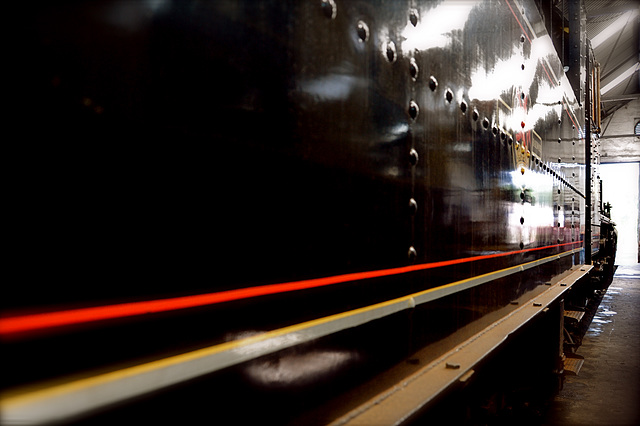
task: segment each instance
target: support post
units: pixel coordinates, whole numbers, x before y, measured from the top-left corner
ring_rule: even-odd
[[[592,88],[590,82],[590,63],[588,41],[586,41],[586,57],[585,64],[586,68],[585,103],[584,107],[585,115],[585,235],[584,239],[585,257],[585,263],[589,266],[592,262],[592,223],[591,219],[592,207],[592,189],[591,184],[592,180],[591,157],[591,150],[592,146],[591,137],[591,119],[590,115],[591,107],[591,92]]]

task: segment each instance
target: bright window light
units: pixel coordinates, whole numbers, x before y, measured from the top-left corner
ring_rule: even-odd
[[[603,190],[603,203],[608,202],[612,203],[611,218],[616,224],[618,235],[618,247],[615,265],[637,264],[638,240],[638,223],[639,163],[610,163],[600,165],[600,174],[602,178]]]

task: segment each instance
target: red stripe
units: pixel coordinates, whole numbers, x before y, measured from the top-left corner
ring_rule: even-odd
[[[545,65],[544,63],[541,63],[544,71],[548,78],[551,83],[552,86],[556,85],[560,85],[560,83],[551,78],[546,66]]]
[[[36,314],[4,318],[0,318],[0,336],[5,336],[20,333],[104,320],[115,319],[203,306],[267,295],[283,293],[326,286],[335,284],[388,276],[395,275],[505,256],[521,253],[542,250],[557,247],[580,244],[582,242],[573,242],[529,249],[464,258],[375,271],[368,271],[299,281],[236,289],[227,291],[165,299],[127,303]]]
[[[563,105],[565,110],[578,134],[581,138],[583,136],[582,134],[582,130],[576,123],[573,118],[572,114],[569,110],[567,105],[568,104],[563,101]],[[576,119],[577,121],[577,116]]]
[[[532,43],[532,41],[518,18],[515,12],[509,3],[508,0],[505,0],[505,2],[511,11],[512,14],[519,25],[523,33],[529,42],[530,43]],[[544,71],[552,85],[553,86],[558,85],[560,84],[556,80],[552,79],[547,68],[544,63],[541,63],[542,66]]]
[[[531,43],[531,40],[528,35],[520,21],[517,17],[515,13],[508,0],[504,0],[511,11],[511,12],[514,17],[519,25],[523,33],[530,43]]]

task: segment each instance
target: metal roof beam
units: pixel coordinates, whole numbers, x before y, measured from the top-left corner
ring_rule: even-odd
[[[621,62],[619,58],[617,58],[618,65],[614,68],[610,70],[606,69],[606,71],[601,76],[601,81],[607,80],[611,78],[614,78],[622,72],[620,71],[627,67],[636,60],[636,56],[637,56],[636,52],[627,51],[628,55]],[[605,70],[606,63],[601,65],[601,69]]]
[[[593,10],[587,10],[587,19],[588,21],[599,17],[617,14],[625,13],[638,8],[632,4],[622,4],[619,5],[603,7]]]
[[[640,98],[640,93],[633,93],[635,94],[630,94],[619,97],[607,99],[601,98],[600,102],[621,102],[634,100]]]
[[[609,25],[598,34],[591,40],[593,50],[609,38],[625,28],[629,22],[631,22],[638,14],[638,9],[636,8],[622,15],[616,19]]]
[[[630,77],[636,72],[640,69],[640,62],[636,62],[636,63],[629,67],[624,71],[618,75],[612,80],[601,88],[601,95],[603,95]]]

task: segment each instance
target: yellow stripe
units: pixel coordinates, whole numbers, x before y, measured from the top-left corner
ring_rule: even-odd
[[[540,135],[537,134],[535,130],[532,130],[533,134],[538,138],[541,143],[542,141],[542,137],[541,139]]]
[[[72,393],[153,371],[224,352],[234,350],[281,336],[306,330],[314,327],[400,303],[405,302],[410,306],[411,299],[440,290],[462,285],[471,281],[509,271],[515,271],[533,263],[543,263],[559,256],[559,254],[551,256],[500,270],[476,276],[387,301],[357,309],[289,326],[246,338],[224,343],[155,361],[87,378],[16,396],[0,399],[0,403],[5,409],[10,405],[14,407],[22,406],[55,397],[59,395]],[[579,249],[569,250],[573,252]]]
[[[509,111],[512,111],[512,109],[504,100],[499,97],[498,99],[503,105],[509,109]]]

